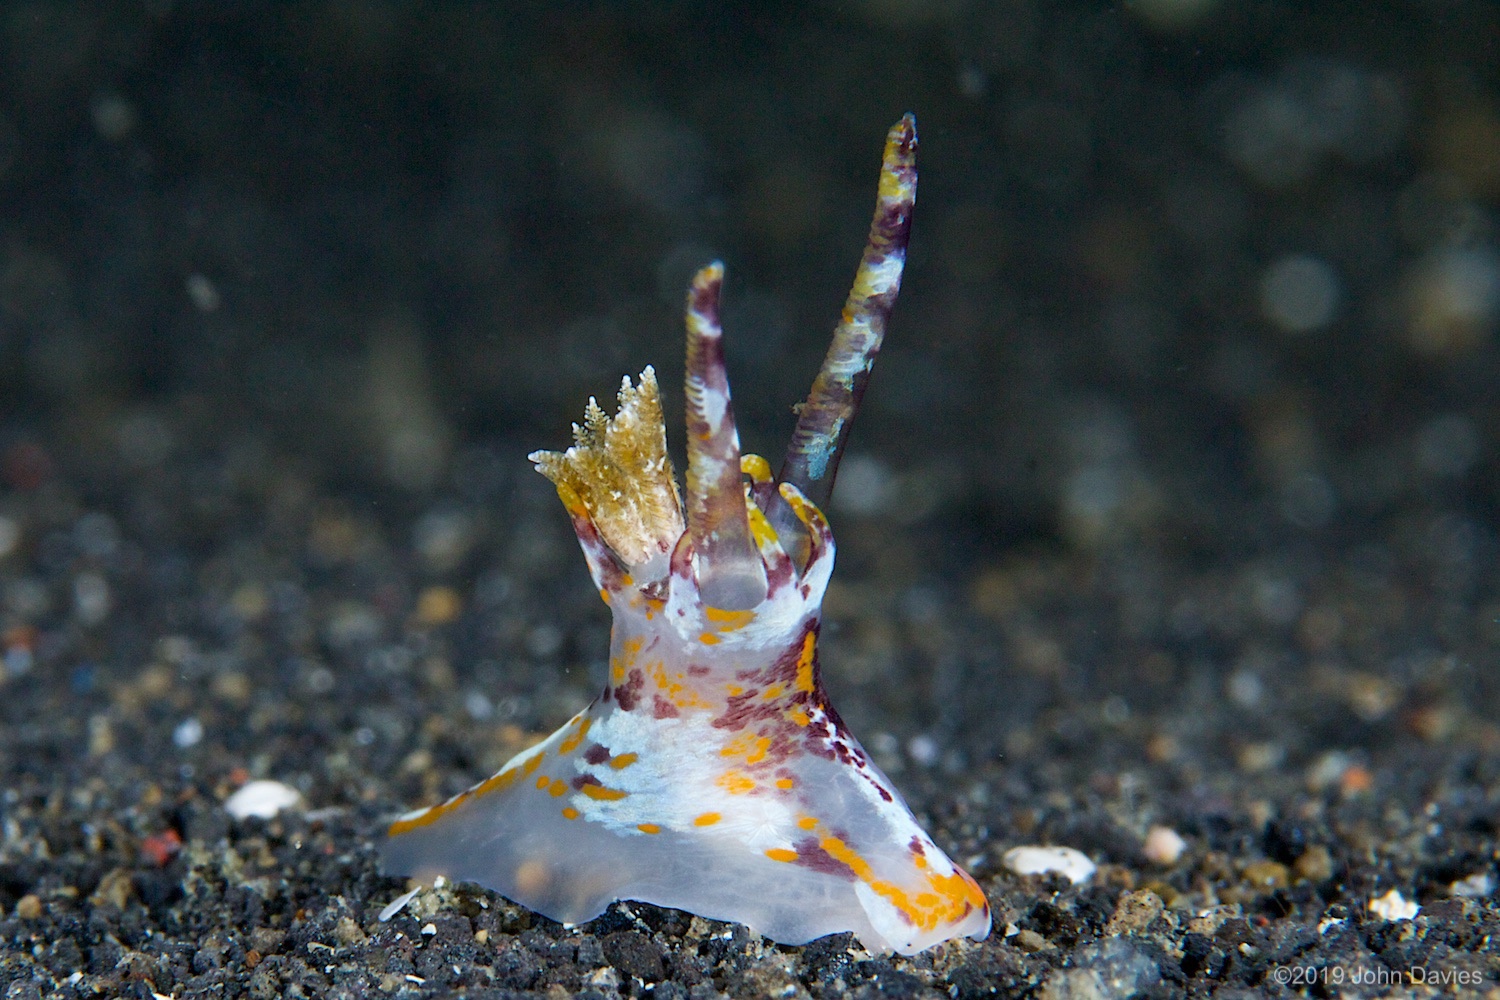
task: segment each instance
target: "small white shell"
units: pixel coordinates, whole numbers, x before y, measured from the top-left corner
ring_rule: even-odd
[[[224,810],[237,821],[252,817],[263,819],[271,819],[284,809],[298,807],[301,802],[301,795],[296,789],[275,780],[257,780],[246,783],[224,802]]]
[[[1187,843],[1178,832],[1167,826],[1158,825],[1150,828],[1143,844],[1143,852],[1148,860],[1161,865],[1172,865],[1179,859],[1187,847]]]
[[[1392,889],[1383,896],[1371,900],[1368,905],[1369,911],[1380,919],[1393,922],[1414,920],[1420,910],[1420,905],[1407,899],[1396,889]]]
[[[383,908],[378,915],[378,920],[382,923],[388,922],[410,903],[421,891],[420,886],[397,897]]]
[[[1063,875],[1076,885],[1088,881],[1097,870],[1097,866],[1082,852],[1068,847],[1028,845],[1013,848],[1007,851],[1003,857],[1005,867],[1016,874],[1029,875],[1056,873]]]

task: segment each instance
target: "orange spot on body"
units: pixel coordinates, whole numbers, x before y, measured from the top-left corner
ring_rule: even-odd
[[[663,661],[657,660],[646,667],[657,689],[663,692],[672,705],[678,708],[710,708],[710,704],[701,697],[696,690],[689,688],[682,682],[685,675],[681,671],[674,674],[675,680],[669,677]]]
[[[704,612],[706,619],[717,626],[719,632],[728,632],[737,630],[744,627],[754,621],[756,613],[752,610],[729,610],[710,607],[705,607]]]
[[[797,852],[793,850],[782,848],[767,849],[764,853],[767,857],[774,861],[785,862],[792,862],[796,860],[798,856]]]
[[[638,754],[631,752],[613,758],[608,762],[613,769],[622,770],[634,763],[638,760]]]
[[[637,829],[646,834],[657,834],[661,832],[661,828],[657,824],[651,823],[638,824]]]
[[[559,744],[558,751],[560,755],[569,754],[576,750],[590,729],[593,720],[585,717],[574,734],[566,738]]]
[[[563,808],[561,812],[566,819],[575,820],[579,818],[581,814],[577,809],[571,806]]]
[[[500,772],[483,782],[474,789],[474,795],[481,796],[508,787],[517,779],[518,769],[510,768]]]
[[[693,822],[695,826],[705,827],[713,825],[719,822],[722,818],[720,814],[716,812],[706,812],[696,817]]]
[[[786,712],[786,716],[798,726],[803,727],[810,725],[810,717],[804,709],[799,706],[796,706]]]
[[[626,797],[630,794],[623,790],[595,784],[585,784],[581,790],[584,795],[591,799],[605,801],[616,801]]]
[[[795,688],[798,692],[811,693],[814,689],[813,669],[816,657],[816,634],[812,631],[807,631],[803,641],[803,647],[798,660],[798,668],[795,683]]]
[[[719,636],[706,632],[699,635],[699,640],[702,644],[709,645],[714,645],[720,642]]]
[[[818,822],[816,818],[811,816],[802,816],[797,822],[798,827],[805,830],[812,830],[817,826]]]
[[[509,787],[521,773],[530,774],[540,763],[541,754],[529,760],[521,769],[509,768],[501,771],[472,788],[416,815],[398,820],[388,828],[387,835],[394,837],[431,824],[458,807],[471,798],[480,796]]]
[[[560,780],[553,780],[548,789],[549,795],[555,798],[560,797],[566,793],[568,785]]]
[[[744,794],[752,790],[755,786],[755,782],[744,774],[736,770],[726,772],[716,780],[716,784],[725,789],[729,794],[734,795]]]
[[[952,922],[960,919],[973,909],[987,906],[983,893],[972,879],[957,868],[947,877],[928,871],[927,878],[930,893],[919,893],[915,899],[893,883],[876,877],[870,863],[839,837],[828,836],[821,839],[818,845],[829,855],[849,867],[852,872],[892,905],[906,919],[923,930],[932,930],[941,922]]]
[[[547,775],[543,774],[537,777],[536,782],[536,789],[545,789],[549,784],[551,780]]]
[[[796,783],[794,779],[788,777],[784,777],[776,780],[775,784],[778,789],[788,790],[794,787]]]
[[[771,742],[770,738],[762,736],[755,739],[755,747],[746,757],[746,762],[750,764],[758,763],[765,758],[769,749]]]
[[[742,732],[722,748],[720,752],[721,756],[730,757],[748,754],[750,752],[751,742],[754,737],[752,733]]]

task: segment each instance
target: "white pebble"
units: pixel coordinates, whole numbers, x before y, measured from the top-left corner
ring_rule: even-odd
[[[1414,920],[1420,910],[1420,904],[1406,900],[1399,890],[1392,889],[1383,896],[1372,900],[1368,904],[1369,911],[1380,919],[1393,922]]]
[[[300,793],[296,789],[275,780],[256,780],[247,783],[225,801],[224,808],[236,821],[252,817],[263,819],[271,819],[284,809],[296,807],[301,801]]]
[[[1494,875],[1489,872],[1480,872],[1451,883],[1450,890],[1454,896],[1473,898],[1482,898],[1490,895],[1495,891],[1496,883]]]
[[[590,986],[594,987],[601,993],[617,993],[620,985],[619,971],[612,966],[605,966],[595,970],[585,980]],[[793,996],[794,992],[789,991],[785,993],[776,995]]]
[[[1098,868],[1083,852],[1067,847],[1028,845],[1012,848],[1003,855],[1003,864],[1011,871],[1020,875],[1030,875],[1056,873],[1061,874],[1074,884],[1080,884],[1090,879]]]
[[[409,902],[417,896],[421,890],[420,886],[397,897],[380,911],[377,919],[383,923],[387,922],[405,908]]]
[[[193,746],[200,742],[204,735],[204,727],[196,717],[189,717],[177,725],[174,729],[172,737],[174,745],[180,749],[185,749]]]
[[[1158,825],[1150,828],[1143,844],[1143,852],[1148,859],[1156,864],[1165,865],[1172,865],[1180,858],[1187,846],[1183,837],[1170,827]]]

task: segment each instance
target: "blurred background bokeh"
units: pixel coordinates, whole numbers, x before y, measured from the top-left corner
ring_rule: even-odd
[[[229,4],[141,0],[82,4],[14,2],[0,10],[0,526],[13,676],[45,657],[74,669],[176,662],[161,637],[182,634],[229,659],[180,676],[229,676],[225,705],[251,701],[243,673],[271,663],[293,689],[325,694],[336,683],[323,660],[367,664],[407,613],[436,628],[474,607],[489,618],[449,651],[478,720],[497,689],[542,682],[524,666],[602,657],[602,632],[569,639],[541,590],[519,611],[518,581],[557,576],[556,592],[588,596],[564,520],[524,453],[562,445],[585,400],[653,362],[669,388],[681,377],[681,301],[691,271],[716,256],[727,262],[727,352],[746,445],[777,455],[824,347],[865,238],[883,132],[905,110],[918,114],[922,180],[907,280],[834,503],[842,563],[830,610],[852,623],[841,670],[868,702],[919,707],[910,728],[964,735],[978,756],[1027,747],[959,697],[975,676],[1008,677],[1019,717],[1069,692],[1118,715],[1150,705],[1226,704],[1247,714],[1319,677],[1362,727],[1409,706],[1450,706],[1425,724],[1440,736],[1493,684],[1476,671],[1498,633],[1496,505],[1500,490],[1500,55],[1500,8],[1484,0],[1134,0],[884,0],[720,6],[679,2]],[[274,618],[273,655],[246,640]]]
[[[582,399],[651,361],[673,380],[684,278],[714,255],[727,260],[731,363],[750,441],[774,451],[816,363],[861,246],[882,130],[905,109],[920,116],[923,182],[908,284],[855,448],[924,483],[911,491],[1002,536],[1054,533],[1081,546],[1141,532],[1208,548],[1264,530],[1336,532],[1411,500],[1460,496],[1493,511],[1500,268],[1493,215],[1500,184],[1495,6],[1461,0],[1325,3],[1153,0],[1122,4],[882,0],[764,6],[735,14],[686,3],[560,3],[527,15],[495,5],[398,3],[208,4],[147,0],[96,4],[11,3],[0,18],[4,88],[0,103],[0,380],[13,442],[31,426],[82,447],[119,448],[146,465],[175,450],[266,443],[414,493],[437,488],[464,445],[510,432],[547,444]]]

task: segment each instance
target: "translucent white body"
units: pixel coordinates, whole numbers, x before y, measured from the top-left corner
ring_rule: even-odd
[[[770,560],[770,593],[753,611],[718,611],[699,602],[690,559],[674,557],[665,597],[644,593],[619,574],[599,580],[614,613],[610,675],[604,694],[544,742],[518,756],[494,777],[450,801],[396,822],[381,854],[387,872],[475,881],[558,921],[575,924],[594,918],[614,899],[634,899],[744,924],[778,942],[792,944],[851,930],[869,950],[913,953],[960,934],[982,939],[991,927],[988,907],[978,886],[937,848],[826,701],[816,663],[818,609],[834,556],[822,515],[803,506],[816,541],[807,570],[796,574],[784,555]]]

